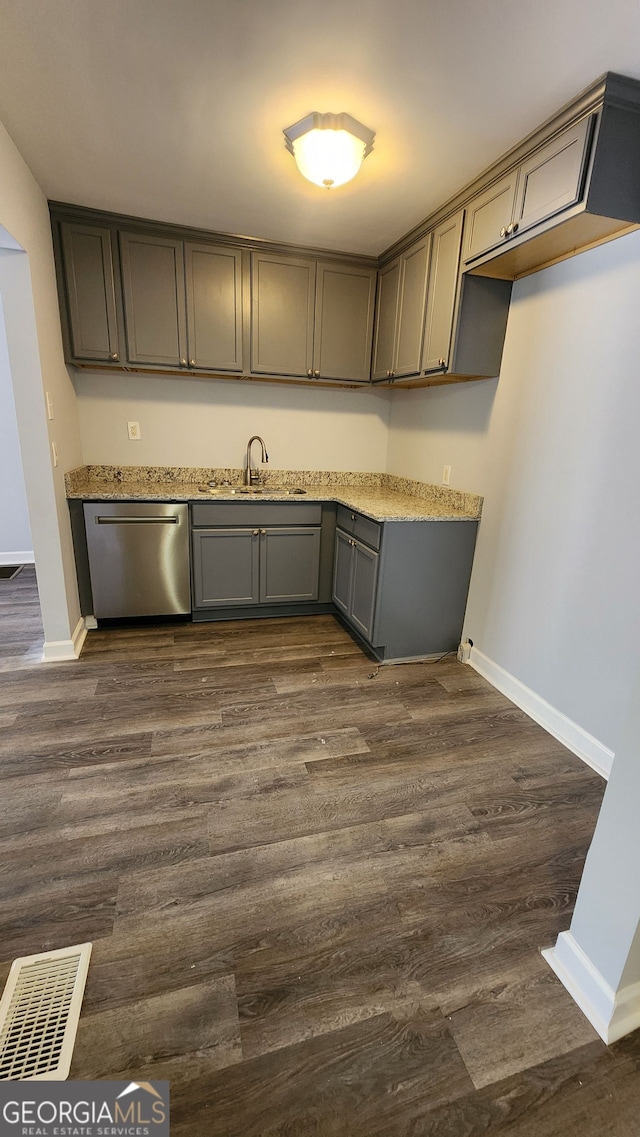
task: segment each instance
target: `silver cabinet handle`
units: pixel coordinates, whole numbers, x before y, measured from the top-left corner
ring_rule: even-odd
[[[190,359],[189,361],[189,365],[190,367],[194,367],[196,366],[196,362],[195,359]]]
[[[113,352],[109,354],[109,359],[112,361],[118,361],[119,357],[118,353],[117,352]]]
[[[184,367],[187,365],[187,361],[186,358],[180,358],[179,361],[179,365]]]
[[[95,523],[100,525],[129,524],[179,524],[180,520],[179,517],[173,516],[154,517],[152,516],[147,517],[141,516],[137,517],[125,516],[120,517],[112,516],[95,516]]]
[[[265,535],[267,534],[267,530],[265,529],[261,529],[260,532],[260,534],[264,536]]]
[[[500,230],[500,235],[503,239],[507,234],[507,227],[503,226]]]
[[[356,520],[356,516],[353,512],[351,515],[351,520],[355,521]]]
[[[307,374],[308,378],[313,378],[313,371],[312,369],[308,369]]]
[[[314,376],[315,378],[319,378],[320,376],[320,370],[315,370],[314,372]]]
[[[510,235],[514,234],[518,228],[518,222],[512,222],[507,228],[507,234]]]
[[[447,360],[443,358],[438,359],[438,364],[441,368],[446,369],[447,367]]]
[[[252,531],[252,535],[254,536],[259,535],[260,531],[259,529],[255,529]]]

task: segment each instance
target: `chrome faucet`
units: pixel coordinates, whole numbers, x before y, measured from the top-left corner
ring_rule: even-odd
[[[269,462],[269,458],[264,441],[260,436],[252,436],[249,440],[247,447],[245,474],[245,485],[248,486],[255,484],[259,481],[259,473],[251,468],[251,448],[254,441],[258,441],[261,446],[261,461],[265,464]]]

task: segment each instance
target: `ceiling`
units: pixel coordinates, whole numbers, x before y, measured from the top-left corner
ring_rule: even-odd
[[[613,69],[640,79],[640,2],[634,0],[442,0],[201,0],[0,0],[0,117],[49,198],[191,226],[363,253],[379,253],[603,72]],[[353,182],[329,192],[304,181],[284,147],[282,129],[311,111],[346,111],[377,132],[374,150]]]

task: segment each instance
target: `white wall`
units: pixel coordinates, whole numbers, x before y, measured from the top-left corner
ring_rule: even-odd
[[[501,374],[494,396],[491,382],[442,394],[437,389],[413,393],[409,406],[393,405],[389,448],[391,473],[420,472],[434,479],[443,460],[452,464],[455,485],[486,494],[464,630],[484,654],[614,751],[617,725],[630,699],[631,666],[640,642],[640,537],[639,510],[640,336],[640,233],[634,233],[522,280],[514,286]],[[468,392],[471,402],[465,431],[457,431],[458,413]]]
[[[164,378],[158,375],[132,376],[76,371],[73,378],[77,393],[84,463],[99,464],[240,467],[244,464],[248,437],[257,433],[265,439],[272,467],[283,469],[385,471],[389,409],[389,394],[367,390],[320,389],[250,382],[197,380]],[[140,421],[141,441],[132,442],[127,437],[127,420]]]
[[[392,395],[388,449],[388,471],[401,476],[432,483],[440,483],[444,464],[452,466],[450,484],[453,488],[484,494],[490,466],[490,452],[487,446],[487,435],[498,379],[461,383],[427,389],[410,390],[396,389]]]
[[[63,357],[49,216],[45,197],[5,129],[0,126],[0,238],[0,284],[14,394],[46,641],[51,644],[68,641],[80,616],[67,505],[64,486],[64,471],[82,463],[75,395]],[[55,417],[52,423],[47,420],[44,401],[44,389],[52,395]],[[60,465],[53,470],[49,443],[56,441]]]
[[[32,542],[18,433],[12,382],[2,307],[0,302],[0,525],[0,564],[27,563],[33,561]]]

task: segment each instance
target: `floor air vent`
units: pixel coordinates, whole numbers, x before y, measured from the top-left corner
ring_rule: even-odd
[[[0,1080],[63,1080],[68,1077],[92,947],[91,943],[17,959],[13,962],[0,1004]]]

